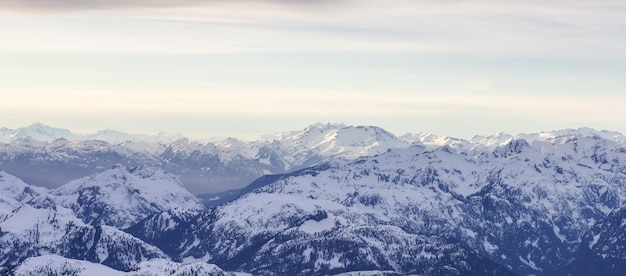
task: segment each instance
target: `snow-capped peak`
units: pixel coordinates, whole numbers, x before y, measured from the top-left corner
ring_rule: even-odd
[[[108,129],[104,130],[100,130],[95,133],[80,135],[84,139],[100,140],[115,144],[122,143],[128,141],[141,142],[145,142],[161,144],[166,144],[171,143],[179,139],[184,138],[181,134],[174,134],[163,132],[157,132],[150,134],[135,134],[127,133],[115,130]]]
[[[51,191],[47,199],[40,198],[38,202],[42,204],[49,200],[73,210],[77,216],[87,223],[102,223],[123,229],[128,227],[151,214],[176,208],[193,209],[197,210],[203,208],[201,202],[186,190],[176,176],[160,169],[142,166],[136,167],[126,167],[117,165],[112,168],[103,172],[87,177],[69,182],[62,186]]]
[[[440,136],[429,133],[421,132],[416,133],[408,133],[401,136],[398,138],[409,143],[413,145],[422,146],[433,149],[438,147],[447,146],[454,149],[458,151],[465,151],[471,149],[473,145],[470,141],[465,140],[446,136]]]
[[[539,140],[544,140],[553,139],[564,136],[571,136],[594,137],[600,137],[614,142],[621,143],[626,141],[626,136],[618,132],[611,131],[605,130],[598,130],[591,128],[585,127],[575,129],[566,129],[547,132],[543,132],[539,133]]]
[[[501,132],[488,136],[476,136],[470,140],[473,143],[489,147],[503,146],[513,140],[524,139],[531,145],[534,141],[552,141],[561,137],[600,137],[614,142],[621,143],[626,141],[626,136],[618,132],[603,130],[596,130],[592,128],[583,127],[576,129],[564,129],[527,134],[523,133],[515,135],[512,135]]]
[[[409,144],[399,139],[394,135],[381,128],[373,126],[346,126],[342,124],[315,124],[301,131],[282,136],[277,140],[281,142],[285,148],[301,152],[309,151],[313,151],[317,154],[327,157],[335,156],[353,159],[361,156],[378,154],[384,152],[390,148],[407,148]]]
[[[47,142],[62,138],[72,141],[81,140],[99,140],[107,142],[111,144],[116,144],[128,141],[144,142],[164,144],[172,143],[178,139],[185,137],[180,134],[175,134],[163,132],[157,132],[150,134],[141,134],[127,133],[115,130],[108,129],[86,134],[78,134],[66,129],[52,127],[39,123],[34,123],[29,126],[15,129],[3,128],[0,129],[0,142],[8,143],[12,141],[29,137],[37,141]]]
[[[31,125],[26,127],[16,129],[12,136],[13,139],[26,137],[30,137],[36,140],[41,141],[51,141],[60,138],[65,138],[69,140],[73,140],[79,138],[69,130],[65,129],[51,127],[40,123],[35,123]]]

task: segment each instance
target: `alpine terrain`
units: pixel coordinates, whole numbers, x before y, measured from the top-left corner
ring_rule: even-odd
[[[48,189],[30,185],[7,172],[0,173],[0,273],[11,275],[226,275],[248,273],[254,275],[590,275],[622,275],[626,272],[625,238],[626,234],[626,137],[619,133],[585,128],[516,135],[500,133],[466,140],[421,133],[396,136],[378,127],[358,127],[320,123],[307,128],[253,141],[233,139],[204,142],[163,134],[176,140],[154,140],[111,132],[128,140],[123,142],[96,140],[40,125],[28,127],[40,129],[38,138],[18,134],[32,131],[2,129],[5,144],[0,145],[2,165],[24,175],[30,170],[43,182],[46,170],[73,171],[77,177],[60,185],[54,184],[63,173],[51,173]],[[226,183],[219,188],[195,188],[222,180]],[[187,190],[201,191],[214,191],[196,196]]]

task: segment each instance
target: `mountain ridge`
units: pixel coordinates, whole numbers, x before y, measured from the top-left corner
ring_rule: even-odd
[[[321,275],[351,273],[403,275],[408,274],[433,275],[450,274],[472,275],[545,274],[581,267],[586,263],[621,262],[621,243],[611,244],[626,233],[622,208],[626,202],[626,147],[617,139],[608,139],[594,134],[569,133],[529,141],[500,135],[506,142],[496,142],[494,149],[461,150],[450,145],[430,147],[414,143],[406,148],[387,149],[383,152],[353,159],[337,158],[289,173],[261,177],[247,187],[206,209],[190,208],[176,199],[165,208],[135,208],[134,196],[142,196],[152,207],[168,201],[149,195],[152,185],[134,186],[124,182],[167,181],[167,187],[183,188],[173,175],[155,167],[118,165],[57,190],[41,191],[47,195],[20,196],[25,189],[21,183],[9,200],[21,206],[0,219],[0,238],[5,258],[0,260],[2,269],[11,269],[25,259],[46,253],[103,264],[116,269],[130,270],[149,256],[179,262],[208,262],[228,271],[240,271],[256,274],[299,274]],[[130,211],[137,209],[141,214],[118,224],[96,219],[106,208],[94,208],[90,198],[100,198],[106,203],[100,206],[122,205]],[[331,127],[327,130],[314,128],[300,132],[294,139],[324,148],[339,132]],[[222,147],[235,150],[242,145],[241,141],[230,139],[220,146],[195,143],[191,152],[184,151],[189,142],[183,141],[171,152],[182,151],[180,156],[206,158],[202,151]],[[55,201],[55,196],[79,195],[94,182],[107,196]],[[138,250],[112,258],[107,252],[121,252],[111,241],[117,238]],[[381,133],[373,128],[349,128],[366,134],[364,141]],[[65,145],[68,141],[57,141],[54,146],[37,148],[43,152]],[[10,183],[20,183],[6,173],[0,179]],[[48,248],[73,248],[68,251],[49,250]],[[87,143],[97,150],[102,143]],[[246,160],[236,156],[230,162]],[[125,193],[116,193],[114,187],[120,188]],[[603,254],[610,254],[612,258],[602,259]],[[339,139],[355,145],[351,139]]]
[[[397,136],[376,126],[350,126],[342,124],[324,124],[318,123],[301,130],[282,133],[265,140],[244,141],[235,138],[206,142],[185,138],[177,139],[168,143],[149,142],[139,139],[113,143],[100,140],[72,140],[61,138],[49,141],[39,141],[28,136],[17,138],[7,143],[0,143],[0,168],[33,184],[53,188],[72,180],[105,170],[115,164],[130,166],[146,165],[161,168],[178,175],[188,190],[195,194],[211,194],[242,188],[262,175],[287,173],[337,159],[352,160],[361,156],[369,156],[384,153],[387,149],[406,148],[414,146],[430,149],[446,146],[459,153],[474,155],[491,151],[513,140],[525,139],[532,147],[563,137],[603,137],[620,145],[626,144],[626,138],[618,132],[600,131],[584,128],[515,135],[500,133],[490,136],[477,136],[468,140],[422,133]],[[42,124],[37,124],[37,128],[45,128]]]
[[[220,137],[196,138],[187,137],[180,134],[160,131],[149,134],[131,133],[110,129],[98,130],[92,133],[75,133],[68,129],[55,127],[36,122],[28,126],[12,129],[5,127],[0,127],[0,142],[7,143],[20,138],[30,137],[38,141],[47,142],[63,138],[71,141],[82,140],[99,140],[114,144],[122,143],[127,141],[169,144],[181,139],[186,139],[203,143],[225,141],[231,139],[240,140],[236,137],[218,138]],[[410,143],[419,140],[432,142],[438,139],[446,140],[450,139],[460,141],[482,141],[486,139],[492,139],[492,143],[483,144],[503,144],[510,138],[527,140],[530,144],[535,140],[543,140],[567,135],[598,136],[621,143],[626,141],[626,136],[619,132],[604,129],[600,130],[588,127],[579,127],[529,133],[509,134],[502,132],[498,132],[488,135],[476,135],[469,139],[447,136],[443,136],[431,133],[422,132],[406,133],[401,135],[391,134],[397,137],[405,137],[400,139]],[[247,142],[281,140],[290,138],[312,129],[333,130],[351,128],[375,128],[390,133],[378,126],[347,125],[343,123],[323,123],[319,122],[310,125],[301,130],[293,130],[269,134],[260,135],[256,138],[241,140]],[[436,146],[442,146],[446,143],[436,143]]]
[[[521,275],[546,273],[569,261],[592,226],[603,219],[626,202],[626,150],[616,142],[599,137],[569,136],[529,143],[524,139],[513,140],[491,151],[475,155],[461,154],[446,146],[433,149],[418,147],[390,150],[378,155],[349,160],[338,160],[291,175],[275,176],[199,215],[191,216],[191,222],[175,223],[174,232],[186,233],[178,243],[168,239],[168,253],[174,258],[209,261],[230,269],[264,269],[252,271],[259,273],[296,273],[278,261],[262,257],[278,253],[284,259],[305,263],[304,269],[314,274],[339,273],[350,270],[349,260],[362,262],[360,266],[383,271],[391,269],[401,274],[414,273],[430,273],[417,267],[407,266],[397,259],[388,256],[415,255],[392,248],[405,248],[409,241],[419,240],[413,247],[436,243],[438,249],[447,242],[437,243],[438,238],[464,241],[451,247],[464,247]],[[160,244],[158,228],[135,226],[130,232],[154,244]],[[348,248],[358,248],[376,256],[378,265],[373,267]],[[241,254],[251,254],[263,262],[248,267],[238,259]],[[351,244],[328,253],[329,244]],[[365,239],[366,243],[351,243],[353,236]],[[375,227],[386,229],[394,238],[376,231]],[[151,217],[142,223],[156,226]],[[330,266],[316,266],[317,262],[334,264]],[[303,254],[309,257],[310,262],[300,259]],[[239,247],[228,246],[234,241]],[[214,252],[230,252],[225,255]]]

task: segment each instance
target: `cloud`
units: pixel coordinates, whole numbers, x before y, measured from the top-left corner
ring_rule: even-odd
[[[53,12],[87,10],[112,9],[119,8],[146,7],[165,7],[186,6],[198,1],[192,1],[184,0],[180,1],[172,0],[131,0],[127,1],[113,0],[38,0],[0,0],[0,6],[4,9],[11,9],[23,11],[45,12],[43,11]]]
[[[217,5],[232,3],[241,4],[268,4],[286,6],[304,6],[325,5],[334,2],[340,2],[345,0],[234,0],[208,0],[210,1],[202,0],[0,0],[0,10],[9,10],[23,12],[51,12],[55,13],[62,12],[72,12],[88,10],[122,10],[168,8],[178,8]]]
[[[626,36],[623,28],[626,24],[623,14],[626,10],[626,1],[601,0],[597,1],[459,1],[399,0],[395,1],[353,0],[291,0],[108,0],[0,0],[0,9],[10,9],[28,12],[79,12],[87,10],[106,10],[115,12],[80,18],[38,18],[42,25],[26,28],[36,22],[5,22],[0,30],[6,37],[0,51],[23,52],[100,52],[167,53],[279,52],[394,52],[462,54],[478,55],[537,56],[626,56]],[[67,20],[69,23],[55,27],[55,21]]]

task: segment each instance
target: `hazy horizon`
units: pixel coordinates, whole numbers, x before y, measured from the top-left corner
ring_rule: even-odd
[[[184,136],[185,138],[209,141],[218,140],[229,138],[235,138],[240,140],[247,141],[269,138],[275,135],[300,131],[312,126],[329,124],[334,125],[344,125],[348,127],[370,126],[379,127],[399,137],[406,134],[411,134],[424,133],[468,140],[476,136],[488,136],[502,133],[515,136],[516,135],[534,134],[544,132],[557,131],[569,129],[574,130],[589,128],[598,131],[616,132],[623,135],[625,133],[620,131],[611,129],[598,129],[585,126],[573,127],[557,129],[539,129],[528,132],[519,132],[515,133],[500,131],[489,133],[476,133],[468,137],[463,137],[450,135],[443,133],[435,133],[419,130],[400,133],[395,132],[378,125],[356,125],[346,124],[342,122],[316,122],[296,128],[279,130],[274,132],[262,133],[251,133],[248,135],[237,136],[233,135],[195,136],[177,132],[170,132],[162,130],[157,130],[149,132],[140,132],[129,130],[123,130],[110,128],[96,129],[74,129],[56,125],[52,125],[39,122],[34,122],[27,125],[11,127],[0,125],[0,129],[5,128],[13,130],[30,127],[36,125],[42,125],[48,127],[67,130],[76,135],[90,135],[95,134],[100,131],[112,130],[135,135],[155,135],[159,134],[180,135]]]

